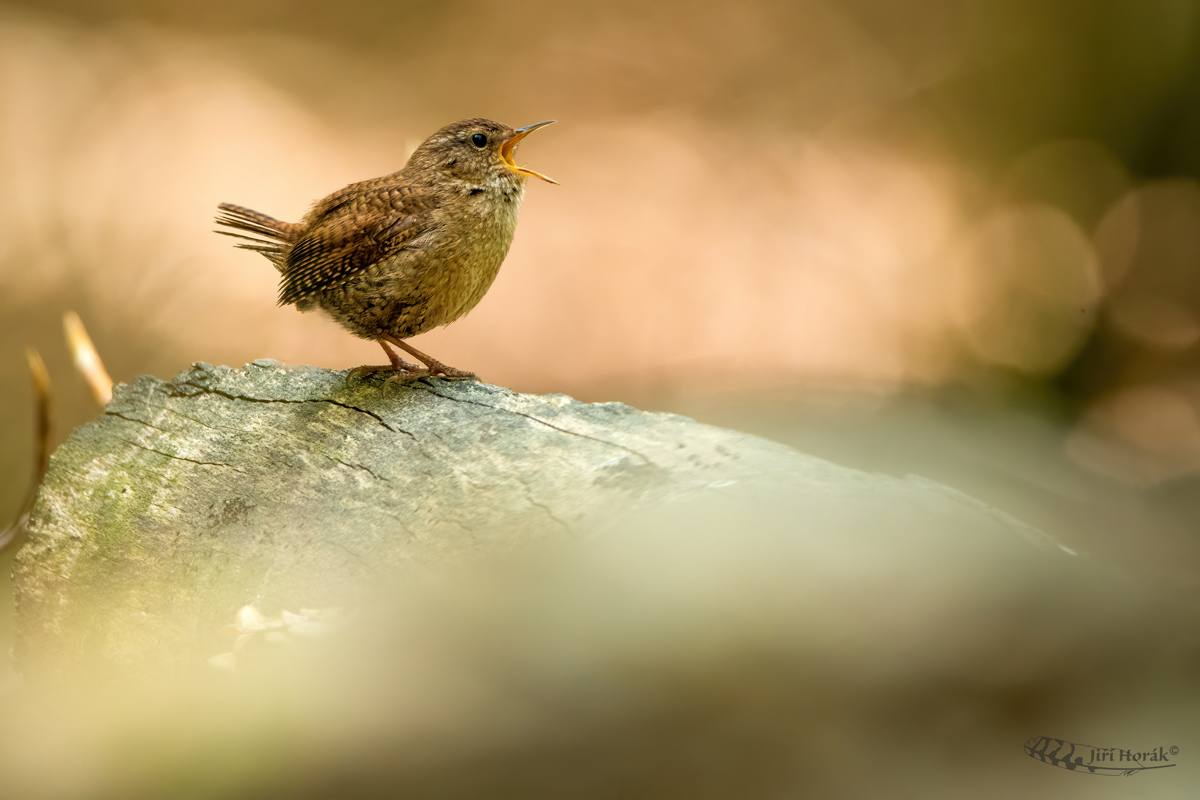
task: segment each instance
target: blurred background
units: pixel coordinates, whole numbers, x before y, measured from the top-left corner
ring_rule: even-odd
[[[23,349],[37,346],[57,383],[58,439],[97,412],[70,366],[59,323],[65,310],[79,311],[115,381],[147,372],[168,379],[194,361],[238,365],[262,357],[341,368],[380,361],[379,350],[321,316],[275,306],[277,275],[264,260],[211,233],[215,204],[229,200],[293,221],[315,200],[345,184],[397,170],[418,142],[447,121],[480,114],[514,125],[559,118],[523,145],[522,161],[562,182],[530,186],[513,250],[490,294],[465,320],[419,338],[418,347],[508,387],[671,410],[770,436],[855,467],[934,476],[997,503],[1087,550],[1096,550],[1200,586],[1196,523],[1200,516],[1200,279],[1200,10],[1192,0],[859,0],[717,4],[406,3],[41,1],[0,4],[0,414],[0,515],[16,514],[31,460],[31,398]]]
[[[32,401],[23,350],[37,347],[55,379],[59,440],[96,413],[62,343],[61,314],[77,310],[117,382],[148,372],[168,379],[195,361],[237,365],[262,357],[341,368],[380,361],[378,346],[352,337],[326,318],[275,306],[277,275],[264,260],[211,233],[215,204],[229,200],[290,221],[337,187],[396,170],[425,135],[458,117],[487,116],[515,126],[555,117],[560,122],[524,142],[520,160],[562,184],[530,184],[513,248],[491,292],[466,319],[413,341],[442,360],[519,391],[554,392],[678,412],[776,439],[851,467],[933,477],[992,503],[1104,561],[1195,595],[1200,583],[1200,5],[1194,0],[756,0],[737,3],[407,2],[32,0],[0,3],[0,415],[0,516],[18,511],[32,460]]]

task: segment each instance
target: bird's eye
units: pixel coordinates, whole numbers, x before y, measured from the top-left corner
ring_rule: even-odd
[[[471,139],[474,145],[478,148],[483,149],[487,144],[487,138],[485,135],[477,133],[472,136]]]

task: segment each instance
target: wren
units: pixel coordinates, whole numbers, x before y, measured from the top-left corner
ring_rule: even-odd
[[[379,342],[390,362],[386,365],[357,367],[351,374],[391,371],[401,380],[428,375],[473,378],[475,374],[450,367],[412,347],[403,340],[455,321],[476,306],[493,283],[512,242],[527,177],[557,182],[514,161],[515,148],[527,135],[555,120],[515,129],[487,119],[473,118],[449,124],[422,142],[399,172],[347,186],[316,203],[299,223],[284,222],[247,208],[222,202],[215,222],[239,232],[216,231],[245,241],[236,246],[263,254],[281,274],[279,304],[294,304],[301,312],[320,308],[354,335]],[[388,344],[400,348],[424,364],[424,368],[403,360]]]

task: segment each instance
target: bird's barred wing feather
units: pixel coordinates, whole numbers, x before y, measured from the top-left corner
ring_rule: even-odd
[[[328,197],[310,212],[308,230],[290,249],[286,256],[280,292],[280,304],[295,303],[319,292],[342,284],[372,264],[390,255],[427,231],[432,198],[420,189],[409,186],[381,186],[364,191],[361,184]]]

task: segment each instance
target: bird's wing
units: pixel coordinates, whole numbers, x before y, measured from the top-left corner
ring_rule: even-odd
[[[286,257],[280,291],[280,304],[295,303],[317,292],[343,283],[372,264],[388,256],[428,231],[433,197],[416,187],[397,185],[364,186],[360,184],[348,187],[320,202],[307,217],[308,230],[290,249]]]

